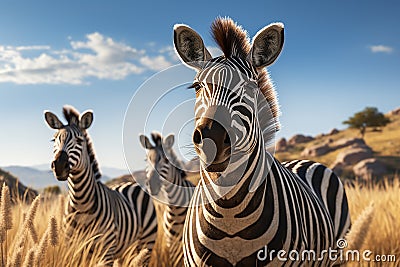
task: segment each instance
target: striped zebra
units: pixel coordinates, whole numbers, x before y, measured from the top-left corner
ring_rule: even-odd
[[[201,160],[201,179],[195,190],[185,222],[183,240],[185,266],[253,266],[308,265],[325,266],[333,264],[325,250],[336,248],[336,241],[348,231],[350,224],[347,200],[342,183],[328,168],[316,163],[296,162],[283,165],[273,157],[266,147],[279,127],[278,117],[279,110],[274,87],[265,68],[275,61],[282,50],[284,38],[284,29],[281,23],[270,24],[258,32],[250,45],[246,32],[229,18],[217,18],[212,25],[212,36],[224,54],[220,57],[212,58],[199,34],[186,25],[179,24],[174,26],[174,46],[182,62],[197,71],[192,87],[196,94],[195,112],[194,147]]]
[[[181,163],[177,157],[173,149],[174,139],[174,135],[171,134],[164,138],[157,132],[151,132],[151,138],[155,145],[152,145],[148,137],[144,135],[140,135],[140,140],[141,144],[147,151],[147,166],[146,171],[148,188],[151,195],[157,196],[161,193],[161,198],[166,204],[163,214],[163,227],[166,244],[172,258],[176,253],[176,244],[182,236],[183,227],[187,212],[187,208],[194,191],[194,185],[189,181],[185,179],[186,174]]]
[[[157,230],[156,212],[150,196],[143,191],[138,184],[128,183],[122,184],[110,189],[100,181],[101,175],[90,136],[87,131],[93,121],[93,111],[87,111],[82,114],[70,106],[63,106],[63,115],[69,124],[65,125],[58,119],[56,115],[48,111],[45,112],[45,119],[49,127],[57,131],[54,136],[54,159],[51,164],[55,177],[60,181],[68,180],[68,205],[66,209],[64,221],[67,231],[67,235],[71,236],[73,232],[80,229],[86,232],[90,231],[93,236],[101,234],[102,238],[99,245],[105,254],[103,264],[112,266],[114,260],[119,259],[125,251],[135,243],[139,241],[138,248],[146,246],[151,251],[155,242]]]

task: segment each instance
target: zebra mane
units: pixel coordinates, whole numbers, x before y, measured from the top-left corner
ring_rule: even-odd
[[[212,36],[215,41],[222,51],[226,58],[236,57],[246,61],[251,48],[250,40],[246,31],[242,27],[238,25],[230,18],[226,17],[224,18],[218,17],[212,24],[211,28]],[[278,118],[280,114],[279,106],[276,92],[273,83],[265,67],[261,69],[257,69],[258,75],[257,83],[259,88],[263,94],[270,107],[272,115],[275,120],[275,131],[279,131],[280,127]]]
[[[152,139],[156,146],[161,146],[162,144],[162,137],[160,133],[158,132],[153,131],[151,134]]]
[[[95,153],[94,147],[90,136],[88,132],[86,130],[82,130],[83,133],[86,140],[87,146],[87,150],[90,160],[93,172],[93,174],[96,180],[98,180],[101,178],[101,174],[98,162],[96,158]],[[63,114],[68,123],[69,126],[74,125],[78,127],[80,112],[72,106],[66,104],[63,108]]]
[[[250,51],[250,44],[248,36],[246,31],[240,26],[235,23],[232,19],[228,18],[224,18],[218,17],[212,24],[211,29],[213,38],[219,46],[223,52],[224,56],[228,58],[233,56],[245,59]]]
[[[65,105],[63,108],[63,114],[65,119],[67,120],[69,126],[70,125],[74,124],[78,125],[79,119],[80,114],[79,111],[72,106],[68,105]]]

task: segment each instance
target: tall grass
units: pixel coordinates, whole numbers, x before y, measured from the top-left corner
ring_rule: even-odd
[[[100,266],[105,263],[104,258],[106,249],[105,242],[94,242],[101,238],[101,235],[95,235],[96,227],[83,231],[77,230],[67,237],[65,226],[63,227],[64,196],[56,197],[43,197],[39,196],[35,198],[31,205],[27,205],[20,201],[16,201],[16,204],[7,208],[4,205],[8,190],[8,186],[3,192],[0,210],[1,210],[0,225],[1,260],[0,266],[30,266],[34,267],[39,266]],[[138,251],[134,244],[131,249],[125,252],[124,256],[120,263],[123,266],[141,266],[148,261],[147,251]],[[5,219],[12,223],[13,227],[6,227]],[[3,210],[8,210],[7,214]]]
[[[19,202],[13,206],[4,206],[9,201],[5,199],[6,194],[2,195],[0,210],[0,220],[1,266],[96,266],[104,260],[104,243],[99,243],[96,248],[94,240],[102,237],[98,235],[84,234],[80,231],[74,232],[70,238],[66,237],[62,221],[62,213],[65,201],[64,197],[39,197],[29,206]],[[397,263],[381,263],[380,266],[400,266],[400,178],[390,181],[386,180],[381,185],[357,183],[351,186],[345,186],[351,215],[353,222],[372,201],[374,202],[374,210],[370,227],[366,233],[360,233],[365,235],[365,240],[360,250],[371,250],[374,255],[395,255]],[[170,256],[163,237],[161,216],[158,216],[159,230],[157,240],[150,261],[150,266],[164,267],[169,266],[182,266],[182,254],[181,245],[179,240],[173,245],[177,250]],[[143,266],[148,261],[146,248],[140,251],[133,245],[124,255],[119,263],[113,266]],[[162,214],[163,207],[156,204],[157,214]],[[360,263],[350,263],[351,266],[359,266]],[[92,247],[93,254],[89,253]],[[362,267],[367,263],[361,263]],[[368,264],[373,266],[378,264]]]
[[[380,262],[370,263],[370,266],[396,266],[400,266],[400,180],[400,176],[392,180],[384,179],[380,184],[356,182],[353,186],[346,186],[346,192],[348,199],[351,216],[354,221],[372,201],[374,204],[374,210],[372,220],[369,229],[365,235],[365,239],[359,251],[371,250],[372,254],[371,259],[376,255],[395,255],[396,263]],[[353,264],[358,266],[358,262]]]

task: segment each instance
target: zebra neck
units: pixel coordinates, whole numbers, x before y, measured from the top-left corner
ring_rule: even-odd
[[[165,193],[168,203],[168,209],[167,210],[171,213],[176,213],[181,214],[181,207],[187,207],[193,194],[194,187],[192,183],[191,183],[185,179],[185,173],[182,172],[182,170],[174,166],[170,166],[168,177],[163,183],[162,189]]]
[[[72,210],[74,213],[75,211],[84,213],[93,211],[93,209],[96,203],[95,199],[97,182],[94,176],[93,168],[86,168],[82,171],[74,173],[70,173],[68,180],[69,206]]]
[[[205,198],[207,205],[205,205],[209,211],[210,209],[219,214],[223,217],[230,217],[239,216],[248,209],[248,205],[252,200],[256,199],[260,200],[265,198],[265,188],[270,179],[269,172],[273,159],[269,153],[264,148],[262,140],[258,141],[254,150],[247,156],[239,156],[238,159],[239,164],[231,164],[236,167],[221,178],[230,181],[237,181],[235,184],[227,187],[217,185],[210,179],[211,175],[202,166],[201,177],[201,192],[203,199]],[[261,200],[260,205],[257,209],[262,210],[264,202]]]

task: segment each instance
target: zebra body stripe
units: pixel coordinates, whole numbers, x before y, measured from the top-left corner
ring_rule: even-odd
[[[154,205],[149,195],[142,190],[139,185],[132,182],[121,184],[111,189],[99,181],[101,176],[91,140],[86,129],[90,126],[93,116],[92,112],[81,115],[73,107],[65,106],[63,110],[69,125],[63,125],[53,113],[45,112],[46,120],[50,127],[57,130],[54,140],[54,160],[52,164],[55,176],[59,179],[68,181],[68,200],[64,220],[64,224],[67,236],[72,236],[77,230],[92,234],[92,236],[100,235],[94,245],[99,245],[105,254],[103,263],[107,265],[112,266],[114,260],[120,258],[125,251],[135,243],[139,248],[145,245],[151,251],[154,245],[157,231],[157,223]]]

